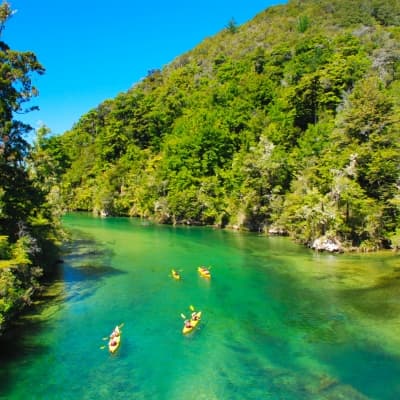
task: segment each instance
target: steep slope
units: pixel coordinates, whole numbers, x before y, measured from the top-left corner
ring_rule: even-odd
[[[319,1],[297,0],[265,10],[243,26],[230,26],[174,60],[162,70],[150,71],[143,81],[111,100],[107,100],[83,116],[70,131],[59,137],[50,139],[45,147],[57,164],[57,183],[54,187],[55,199],[68,209],[91,210],[100,213],[148,217],[164,223],[209,224],[275,232],[285,232],[309,246],[321,236],[341,241],[347,247],[377,248],[395,244],[399,220],[399,151],[400,5],[395,0]]]

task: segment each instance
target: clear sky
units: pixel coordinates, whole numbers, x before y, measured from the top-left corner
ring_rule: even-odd
[[[49,127],[54,134],[62,133],[72,127],[81,116],[107,99],[127,90],[153,69],[160,69],[178,56],[193,48],[207,37],[214,35],[226,27],[232,18],[239,26],[272,5],[283,4],[286,0],[175,0],[169,1],[151,0],[8,0],[12,8],[18,10],[6,25],[2,38],[13,50],[33,51],[46,70],[46,74],[33,78],[40,95],[29,104],[39,106],[40,110],[29,113],[22,119],[36,128],[43,123]]]

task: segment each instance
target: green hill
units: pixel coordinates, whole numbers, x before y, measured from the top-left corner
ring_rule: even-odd
[[[233,21],[213,37],[207,38],[194,49],[178,57],[161,70],[153,70],[137,85],[85,114],[71,130],[58,137],[41,138],[38,160],[47,167],[47,181],[52,185],[51,200],[69,210],[92,210],[97,213],[146,217],[162,223],[214,225],[224,227],[284,233],[309,246],[321,236],[339,241],[345,247],[379,248],[399,245],[395,235],[399,225],[400,3],[395,0],[356,0],[349,2],[338,0],[296,0],[284,5],[269,8],[244,25],[238,27]]]

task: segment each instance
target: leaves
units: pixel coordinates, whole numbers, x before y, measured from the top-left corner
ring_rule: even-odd
[[[398,192],[399,164],[399,122],[396,118],[400,110],[399,71],[400,38],[398,32],[399,10],[392,0],[360,0],[353,2],[319,0],[295,2],[269,9],[239,28],[233,21],[218,34],[206,40],[162,69],[150,71],[147,77],[132,88],[83,115],[73,129],[55,140],[46,139],[36,154],[38,165],[58,189],[57,201],[68,209],[105,210],[112,214],[150,217],[162,223],[210,224],[260,230],[277,225],[298,240],[307,244],[326,232],[353,245],[364,243],[383,245],[399,225]]]
[[[13,315],[29,304],[38,286],[38,279],[42,276],[43,268],[53,263],[57,255],[54,251],[55,233],[58,225],[47,202],[46,196],[56,183],[52,171],[53,161],[43,147],[47,142],[45,136],[47,132],[44,128],[38,132],[38,144],[28,161],[28,157],[31,147],[24,136],[33,129],[15,118],[20,114],[27,112],[37,107],[24,105],[39,93],[33,83],[33,76],[44,74],[44,69],[38,61],[34,53],[11,50],[8,45],[0,40],[0,215],[0,332]],[[8,19],[13,13],[8,3],[4,2],[0,6],[0,36]]]

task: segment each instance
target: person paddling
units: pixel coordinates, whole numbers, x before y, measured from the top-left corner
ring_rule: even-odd
[[[194,311],[193,313],[192,311],[191,318],[194,322],[195,321],[199,320],[199,318],[198,313]]]
[[[210,272],[208,268],[203,266],[200,267],[202,273],[205,275],[210,275]]]
[[[118,326],[116,326],[110,336],[110,343],[111,341],[111,340],[119,336],[120,336],[120,330]]]
[[[192,328],[192,324],[191,324],[190,320],[186,319],[184,322],[186,328]]]

